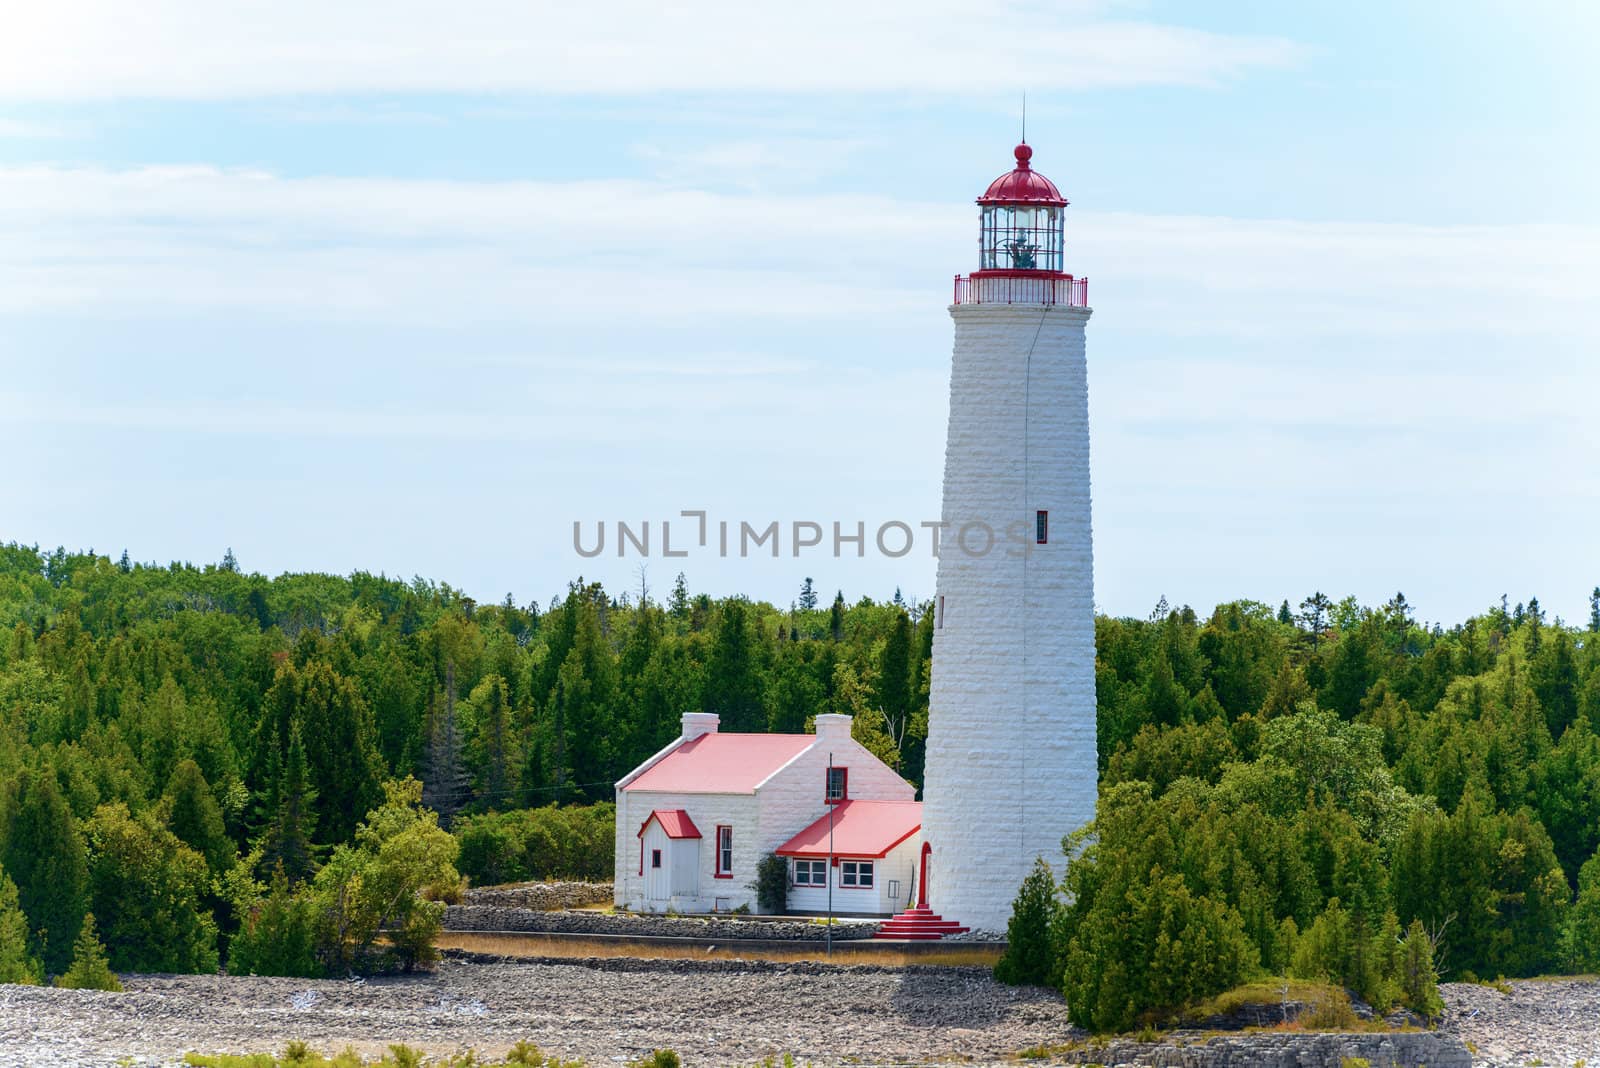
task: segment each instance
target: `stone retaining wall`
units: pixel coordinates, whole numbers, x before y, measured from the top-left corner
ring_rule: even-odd
[[[613,883],[561,882],[520,884],[472,889],[465,892],[464,901],[469,905],[545,910],[568,909],[594,905],[610,905],[613,900]]]
[[[1258,1032],[1247,1035],[1211,1035],[1175,1033],[1154,1044],[1121,1039],[1070,1051],[1062,1057],[1069,1063],[1102,1065],[1111,1068],[1146,1066],[1153,1068],[1350,1068],[1363,1062],[1371,1068],[1471,1068],[1472,1057],[1457,1037],[1434,1032],[1293,1034]]]
[[[721,918],[712,919],[653,916],[582,911],[549,911],[481,905],[448,906],[444,918],[444,930],[546,933],[584,933],[642,937],[665,936],[726,940],[752,939],[765,940],[823,941],[827,932],[822,924],[799,921]],[[880,926],[877,922],[840,920],[835,923],[832,936],[839,941],[870,938]]]

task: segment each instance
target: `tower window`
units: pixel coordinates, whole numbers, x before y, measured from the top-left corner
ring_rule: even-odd
[[[944,621],[945,597],[942,595],[938,595],[936,605],[936,618],[935,623],[936,629],[942,629]]]
[[[1048,543],[1048,511],[1039,509],[1036,513],[1036,543],[1042,545]]]

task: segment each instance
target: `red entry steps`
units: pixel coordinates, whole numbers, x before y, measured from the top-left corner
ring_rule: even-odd
[[[938,940],[950,935],[965,933],[970,929],[953,921],[945,920],[927,907],[916,907],[901,913],[886,921],[873,937],[877,939],[916,940]]]

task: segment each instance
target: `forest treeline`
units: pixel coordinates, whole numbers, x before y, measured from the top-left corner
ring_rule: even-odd
[[[188,971],[214,968],[238,931],[250,954],[274,932],[286,956],[249,965],[301,974],[347,968],[389,913],[325,923],[328,902],[346,903],[345,890],[408,841],[433,865],[426,872],[386,872],[445,891],[447,860],[478,880],[553,875],[609,877],[612,783],[678,734],[684,710],[719,712],[724,730],[801,732],[819,711],[855,713],[862,739],[915,780],[921,776],[931,624],[925,611],[900,603],[821,601],[808,581],[791,608],[691,594],[681,577],[663,596],[640,589],[616,596],[579,580],[545,605],[480,604],[447,585],[364,574],[263,576],[242,570],[230,551],[218,565],[157,565],[14,545],[0,546],[0,877],[0,943],[10,886],[25,918],[26,958],[52,975],[65,970],[86,914],[92,912],[116,969]],[[433,813],[458,832],[459,842],[440,843]],[[407,793],[408,776],[424,784],[418,798]]]
[[[1018,900],[1002,977],[1061,986],[1077,1023],[1103,1030],[1168,1019],[1185,1005],[1269,975],[1333,981],[1383,1008],[1401,1001],[1426,1016],[1438,1010],[1434,976],[1488,978],[1600,968],[1600,591],[1595,589],[1588,619],[1576,627],[1546,618],[1537,601],[1501,605],[1451,628],[1419,625],[1403,595],[1375,609],[1314,594],[1294,609],[1242,602],[1220,606],[1207,620],[1163,604],[1145,620],[1100,619],[1096,631],[1102,790],[1092,832],[1069,839],[1065,879],[1037,870]]]
[[[114,968],[206,970],[264,921],[301,933],[324,970],[348,966],[378,924],[426,926],[427,916],[339,915],[330,934],[327,912],[350,885],[413,886],[444,897],[458,868],[479,879],[589,873],[601,862],[612,782],[675,736],[684,710],[718,712],[725,730],[802,731],[819,711],[854,714],[858,737],[915,783],[921,780],[933,627],[926,605],[823,597],[807,580],[789,607],[693,593],[680,578],[663,592],[574,582],[547,604],[479,603],[445,584],[372,575],[250,574],[229,553],[217,565],[158,564],[0,545],[0,970],[5,969],[8,886],[14,887],[27,958],[52,975],[63,971],[90,911]],[[1198,915],[1244,933],[1235,970],[1281,969],[1313,928],[1374,934],[1422,924],[1446,972],[1511,975],[1576,966],[1600,939],[1600,862],[1600,590],[1577,626],[1546,618],[1536,600],[1498,606],[1452,627],[1420,625],[1402,596],[1376,608],[1314,595],[1294,606],[1235,601],[1205,616],[1162,604],[1147,618],[1097,619],[1101,821],[1072,871],[1072,908],[1055,925],[1054,969],[1139,946],[1095,925],[1155,904],[1139,888],[1179,878]]]

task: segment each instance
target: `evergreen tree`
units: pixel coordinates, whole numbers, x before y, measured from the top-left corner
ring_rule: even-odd
[[[213,873],[220,874],[232,864],[236,851],[226,833],[222,812],[198,765],[191,759],[186,758],[177,765],[168,783],[165,795],[169,806],[168,825],[174,835],[205,858]]]
[[[240,931],[230,943],[229,973],[233,975],[253,975],[315,978],[325,974],[316,954],[315,906],[309,894],[295,894],[282,867],[274,868],[267,896],[242,903],[240,910],[243,917]]]
[[[262,866],[266,871],[280,866],[292,884],[310,878],[316,869],[316,855],[313,841],[318,818],[316,804],[318,791],[312,781],[298,721],[290,723],[289,744],[276,792],[277,801],[276,811],[262,846]]]
[[[803,582],[798,601],[799,607],[802,611],[810,612],[816,610],[818,599],[812,577],[806,577]],[[1597,596],[1600,596],[1600,590],[1597,590]]]
[[[42,969],[39,962],[29,953],[27,920],[21,909],[15,884],[0,869],[0,983],[37,985],[42,979]]]
[[[912,629],[910,619],[903,610],[896,610],[879,662],[878,675],[874,685],[875,709],[883,720],[883,727],[893,742],[896,759],[892,762],[898,769],[914,705],[914,671],[912,661]]]
[[[668,612],[673,619],[681,623],[687,621],[690,613],[690,602],[684,573],[679,572],[675,579],[673,587],[668,599]]]
[[[1420,920],[1412,920],[1404,939],[1400,981],[1402,1002],[1430,1023],[1442,1014],[1444,1006],[1438,990],[1438,974],[1434,963],[1432,943]]]
[[[1575,973],[1592,973],[1600,971],[1600,850],[1581,866],[1576,900],[1568,915],[1563,936],[1563,964]]]
[[[1600,633],[1600,586],[1596,586],[1591,594],[1590,601],[1589,632],[1594,633]]]
[[[97,916],[111,964],[120,971],[189,973],[215,971],[218,963],[217,944],[218,931],[205,903],[212,889],[212,878],[204,857],[189,848],[158,822],[152,810],[136,816],[120,802],[101,805],[86,827],[91,848],[90,881],[93,913]]]
[[[1056,950],[1052,937],[1058,907],[1055,876],[1047,862],[1040,856],[1025,879],[1015,900],[1007,929],[1007,948],[993,970],[998,981],[1013,985],[1057,986],[1060,976]]]
[[[831,640],[837,643],[843,640],[844,630],[844,622],[846,607],[842,591],[836,592],[836,597],[830,609],[830,616],[829,629]]]
[[[511,719],[510,703],[504,678],[496,673],[487,679],[472,693],[476,709],[474,737],[470,749],[473,764],[477,770],[477,796],[486,807],[510,807],[517,796],[520,777],[520,758]]]
[[[1310,634],[1314,653],[1319,648],[1320,640],[1327,627],[1332,604],[1331,600],[1322,592],[1318,591],[1301,602],[1300,620]]]
[[[355,682],[323,661],[312,661],[298,674],[296,712],[303,738],[310,782],[315,785],[318,823],[328,842],[344,841],[353,833],[359,817],[381,798],[381,784],[385,776],[370,708]]]
[[[21,908],[28,919],[31,951],[51,974],[65,970],[87,906],[88,871],[87,852],[77,822],[62,796],[53,775],[24,770],[9,789],[0,829],[6,836],[0,846],[0,865],[16,884]]]
[[[724,603],[715,636],[708,665],[703,698],[703,711],[720,715],[721,730],[740,732],[759,730],[763,723],[761,698],[762,686],[752,649],[752,642],[747,623],[747,605],[739,599],[732,599]]]
[[[120,992],[123,988],[108,964],[105,948],[97,936],[94,916],[88,913],[83,919],[80,931],[73,947],[70,967],[56,979],[55,986],[62,988]]]
[[[1278,622],[1287,625],[1294,625],[1295,621],[1294,614],[1291,612],[1288,600],[1284,599],[1278,612],[1277,618]]]

